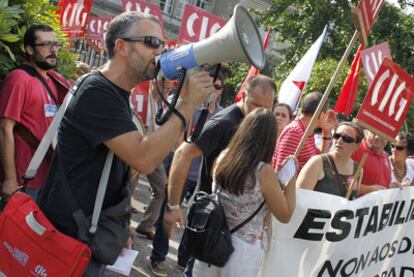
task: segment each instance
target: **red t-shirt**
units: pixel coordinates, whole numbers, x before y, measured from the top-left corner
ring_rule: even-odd
[[[380,185],[388,188],[391,182],[391,166],[386,152],[382,151],[379,155],[373,152],[368,146],[365,140],[363,140],[360,145],[359,149],[353,153],[352,158],[354,161],[359,162],[366,151],[368,154],[367,159],[363,167],[363,175],[362,184],[367,185]]]
[[[57,111],[57,104],[61,104],[64,97],[65,91],[60,88],[58,89],[54,81],[49,78],[46,79],[47,83],[54,94],[59,103],[54,103],[43,84],[35,77],[30,75],[23,70],[19,69],[15,69],[8,74],[2,82],[0,89],[0,117],[11,119],[24,126],[37,138],[41,140]],[[15,145],[15,153],[16,173],[18,178],[18,182],[22,184],[22,176],[31,160],[35,151],[31,146],[27,144],[21,136],[16,132],[14,133]],[[41,188],[46,177],[48,165],[48,161],[43,161],[35,178],[27,184],[27,188]],[[68,86],[70,83],[54,71],[52,74]]]
[[[283,163],[289,155],[294,155],[295,152],[305,132],[306,128],[302,121],[299,119],[295,119],[283,130],[277,142],[276,148],[273,156],[272,163],[273,168],[279,167],[278,168],[282,167]],[[301,152],[298,158],[299,170],[301,170],[305,164],[311,157],[320,153],[320,150],[316,147],[313,132],[306,140],[303,147]]]

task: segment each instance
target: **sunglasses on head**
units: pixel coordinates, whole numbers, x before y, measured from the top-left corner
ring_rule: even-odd
[[[350,136],[338,133],[335,133],[333,136],[334,139],[337,140],[341,138],[342,138],[343,141],[348,144],[355,143],[356,141],[356,139],[351,137]]]
[[[219,90],[223,88],[221,85],[217,84],[213,84],[214,89]]]
[[[130,42],[142,42],[147,46],[151,48],[157,49],[161,47],[164,47],[165,42],[164,40],[157,37],[151,36],[131,36],[133,37],[129,37],[121,38],[122,40]]]
[[[406,146],[400,146],[392,144],[391,143],[391,148],[394,148],[398,151],[402,151],[406,149]]]

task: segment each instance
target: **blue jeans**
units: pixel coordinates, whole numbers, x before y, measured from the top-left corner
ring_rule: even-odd
[[[165,196],[159,213],[159,214],[158,218],[155,224],[155,235],[153,241],[153,249],[151,253],[150,260],[153,262],[160,262],[165,261],[169,248],[169,244],[168,233],[164,225],[163,219],[166,206],[166,200]]]
[[[164,214],[166,207],[166,198],[164,198],[163,204],[162,204],[158,218],[155,224],[155,234],[153,242],[153,249],[151,253],[150,260],[154,262],[160,262],[165,261],[167,254],[168,256],[169,244],[168,233],[165,227],[163,219],[164,219]],[[181,265],[185,265],[190,257],[184,248],[181,243],[178,249],[178,263]],[[182,200],[184,196],[190,193],[192,194],[195,188],[195,187],[191,185],[187,185],[187,181],[182,194]]]

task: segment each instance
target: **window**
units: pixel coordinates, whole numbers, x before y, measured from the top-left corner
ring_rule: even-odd
[[[173,3],[174,5],[174,0],[160,0],[160,7],[162,11],[163,12],[167,14],[171,14],[172,13]]]
[[[210,10],[210,8],[211,8],[213,4],[213,0],[196,0],[194,4],[198,7],[205,10]]]

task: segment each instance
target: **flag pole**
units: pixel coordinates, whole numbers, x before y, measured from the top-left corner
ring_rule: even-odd
[[[341,70],[347,59],[359,35],[359,31],[356,30],[353,35],[340,61],[329,83],[319,104],[300,142],[294,154],[295,159],[296,157],[297,159],[304,145],[305,141],[308,137],[314,126],[316,121],[324,106],[341,71]]]

